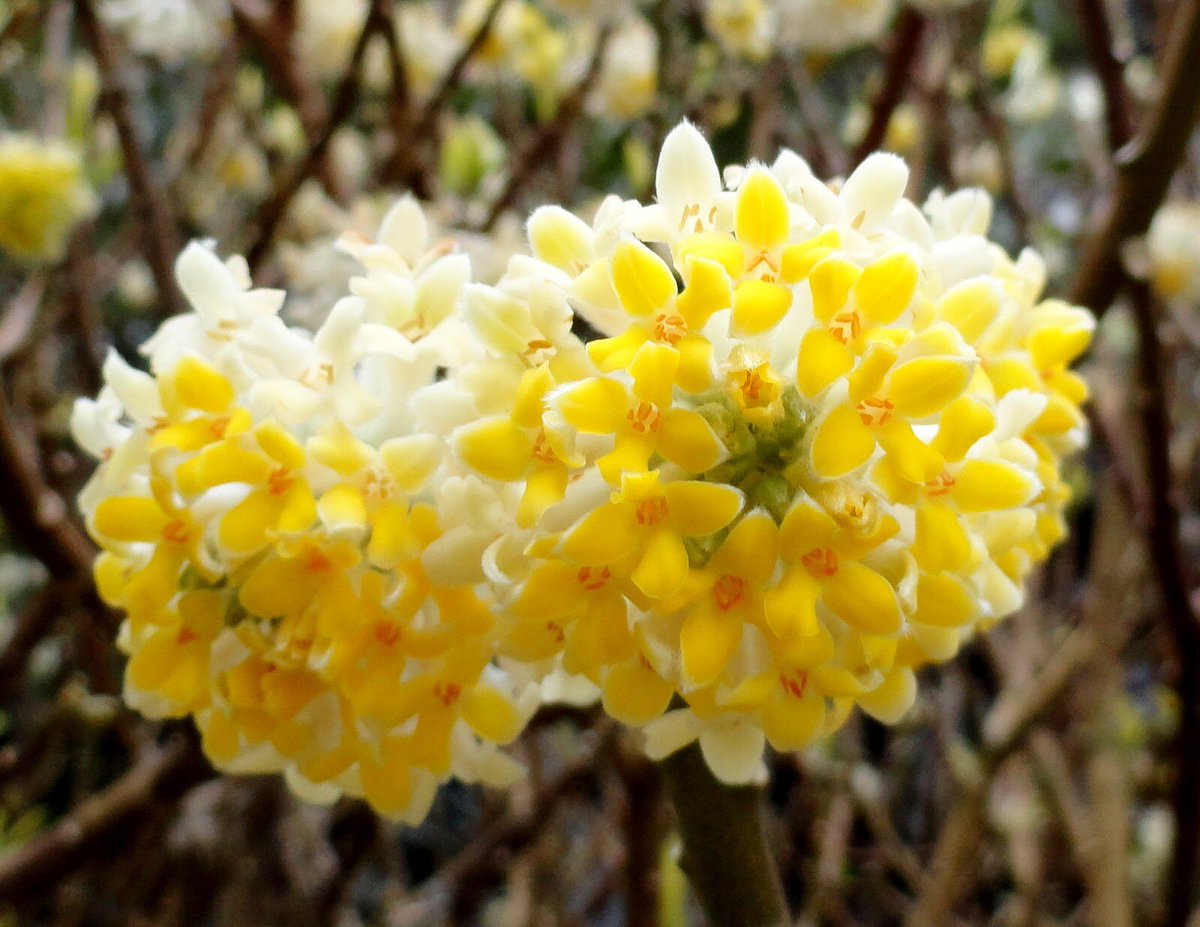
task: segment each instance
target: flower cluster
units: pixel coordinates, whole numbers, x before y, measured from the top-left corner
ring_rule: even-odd
[[[96,197],[85,181],[80,154],[71,144],[60,140],[45,141],[22,135],[0,136],[0,248],[19,259],[31,261],[58,260],[64,252],[68,236],[75,224],[93,212],[96,206]]]
[[[243,267],[194,244],[180,257],[179,280],[196,311],[167,323],[147,345],[151,375],[110,360],[104,393],[76,409],[78,439],[104,461],[81,499],[102,554],[96,572],[104,599],[126,611],[127,687],[132,702],[154,715],[194,714],[213,758],[229,769],[283,769],[306,795],[363,794],[380,810],[418,819],[444,775],[505,782],[515,765],[495,747],[513,739],[540,699],[594,692],[610,716],[643,730],[655,758],[697,739],[714,773],[728,783],[756,779],[765,745],[793,751],[838,728],[855,707],[894,722],[913,704],[917,667],[952,657],[964,640],[1018,608],[1026,576],[1064,533],[1061,459],[1083,443],[1085,384],[1067,367],[1088,345],[1095,322],[1086,311],[1041,296],[1046,271],[1032,251],[1013,260],[986,238],[991,202],[979,191],[933,196],[921,210],[903,196],[908,173],[899,157],[875,154],[839,185],[824,184],[795,153],[721,173],[703,136],[685,122],[663,144],[653,206],[609,197],[590,223],[555,205],[535,210],[528,223],[530,254],[517,254],[495,284],[470,283],[469,261],[445,241],[428,247],[421,210],[406,198],[387,215],[377,241],[343,241],[366,269],[314,336],[287,327],[276,317],[282,294],[248,289]]]
[[[243,260],[220,261],[207,246],[192,243],[177,260],[177,280],[194,311],[168,321],[144,346],[151,373],[139,372],[112,354],[104,367],[106,385],[96,400],[79,400],[71,422],[78,441],[102,462],[80,498],[90,531],[102,548],[95,570],[103,600],[126,613],[119,644],[129,653],[125,698],[150,717],[194,715],[207,753],[219,767],[233,771],[283,771],[297,792],[317,800],[363,794],[378,811],[416,821],[423,817],[438,783],[449,776],[509,784],[519,768],[495,748],[515,738],[536,705],[537,692],[494,664],[495,606],[487,597],[480,553],[506,522],[505,494],[489,490],[447,455],[446,430],[454,421],[438,379],[472,356],[471,338],[455,308],[470,272],[468,259],[426,239],[424,216],[414,201],[405,198],[386,217],[377,243],[350,236],[341,245],[366,267],[315,333],[287,326],[278,316],[284,293],[251,288]]]

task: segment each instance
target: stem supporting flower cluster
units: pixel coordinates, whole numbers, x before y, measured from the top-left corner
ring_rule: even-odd
[[[773,927],[790,923],[778,870],[767,840],[764,826],[762,789],[751,786],[728,787],[714,777],[695,742],[660,763],[670,799],[676,811],[682,847],[681,866],[691,882],[713,927]]]

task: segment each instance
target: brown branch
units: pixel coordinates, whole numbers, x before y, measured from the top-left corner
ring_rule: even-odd
[[[804,59],[796,59],[788,69],[793,92],[810,144],[812,167],[819,176],[844,175],[847,169],[848,153],[839,140],[839,135],[826,102],[811,75]]]
[[[1140,418],[1144,437],[1144,461],[1150,498],[1144,528],[1154,571],[1162,599],[1162,618],[1174,645],[1176,662],[1175,690],[1181,715],[1175,743],[1176,775],[1172,797],[1176,818],[1175,838],[1167,888],[1167,927],[1185,927],[1200,877],[1200,668],[1200,616],[1192,606],[1190,590],[1193,586],[1180,535],[1180,517],[1173,488],[1174,482],[1170,464],[1170,400],[1164,376],[1164,360],[1158,330],[1158,315],[1149,285],[1143,281],[1130,281],[1134,319],[1139,333]]]
[[[677,816],[682,847],[680,865],[688,877],[713,927],[762,927],[791,924],[777,866],[766,837],[762,790],[753,786],[730,787],[715,779],[698,745],[694,743],[664,759],[660,764],[666,789]]]
[[[1133,122],[1129,109],[1123,74],[1123,67],[1116,55],[1113,36],[1104,0],[1075,0],[1083,30],[1083,35],[1100,83],[1105,101],[1105,116],[1109,148],[1115,152],[1129,141],[1133,133]]]
[[[384,26],[383,4],[375,0],[354,46],[347,68],[337,87],[320,135],[312,142],[305,157],[297,168],[280,182],[259,210],[258,228],[252,243],[247,250],[246,257],[252,272],[260,268],[273,242],[274,237],[293,199],[305,182],[315,174],[325,158],[336,132],[352,114],[359,94],[362,62],[371,39]]]
[[[87,799],[47,831],[0,859],[0,898],[9,901],[43,893],[93,855],[113,852],[119,835],[151,809],[174,805],[191,787],[214,775],[202,756],[194,735],[176,737],[163,748],[155,750],[105,791]]]
[[[0,494],[0,511],[6,525],[17,539],[55,575],[66,576],[77,574],[89,575],[94,555],[93,546],[70,516],[70,505],[44,481],[35,445],[16,423],[14,411],[9,402],[7,385],[0,380],[0,484],[5,488]]]
[[[905,7],[899,16],[895,25],[881,83],[871,106],[871,115],[867,130],[855,148],[851,158],[852,166],[857,166],[883,143],[890,120],[905,95],[917,61],[926,24],[926,18],[912,7]]]
[[[1200,110],[1200,81],[1195,77],[1200,54],[1200,0],[1183,0],[1177,8],[1171,34],[1172,42],[1165,52],[1160,95],[1136,136],[1116,154],[1117,168],[1116,188],[1100,226],[1085,246],[1071,293],[1071,301],[1091,308],[1098,314],[1105,312],[1128,277],[1121,261],[1121,249],[1127,240],[1144,234],[1165,197],[1172,178],[1183,159]]]
[[[413,138],[419,140],[426,138],[434,128],[437,118],[451,95],[456,90],[468,64],[485,42],[492,25],[505,0],[492,0],[478,26],[422,109],[414,125]]]
[[[480,228],[484,232],[490,231],[503,213],[514,204],[520,192],[539,167],[551,161],[562,142],[563,138],[582,111],[587,95],[598,76],[611,30],[607,27],[599,35],[585,74],[570,94],[561,100],[554,116],[523,151],[515,156],[509,179],[502,191],[493,202]]]
[[[427,199],[432,195],[433,184],[427,166],[415,154],[409,127],[412,116],[411,90],[404,62],[399,26],[393,13],[388,13],[383,30],[387,51],[391,81],[391,92],[388,102],[388,114],[393,140],[393,149],[380,173],[384,181],[397,181],[420,198]]]
[[[75,10],[99,72],[101,81],[100,105],[109,112],[115,126],[135,210],[139,214],[143,251],[155,283],[158,295],[157,309],[160,316],[173,315],[184,311],[183,299],[174,281],[173,264],[179,249],[175,217],[153,178],[136,130],[130,97],[120,78],[109,38],[100,25],[91,0],[75,0]]]
[[[530,807],[522,812],[510,811],[483,829],[479,836],[439,869],[435,877],[423,886],[415,901],[418,908],[430,906],[437,897],[448,890],[456,909],[470,907],[479,896],[504,875],[506,859],[527,846],[542,833],[557,806],[564,798],[577,792],[594,779],[597,758],[608,749],[615,734],[615,727],[609,722],[603,721],[586,736],[584,750],[538,791]]]

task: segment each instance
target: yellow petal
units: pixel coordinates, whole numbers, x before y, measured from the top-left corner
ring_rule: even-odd
[[[1024,471],[1001,460],[967,460],[954,476],[955,481],[949,492],[950,497],[961,512],[982,512],[1014,508],[1024,505],[1030,501],[1039,489],[1037,481]]]
[[[545,510],[563,500],[568,483],[568,472],[565,466],[548,465],[534,469],[526,478],[525,489],[518,508],[517,523],[522,528],[534,527]]]
[[[661,714],[666,708],[674,691],[674,687],[655,673],[639,658],[615,665],[606,675],[602,688],[603,707],[607,714],[622,723],[635,726],[643,725]]]
[[[382,569],[391,569],[403,562],[419,556],[421,549],[421,542],[413,528],[411,520],[405,507],[400,505],[389,505],[377,512],[373,518],[371,535],[367,550],[367,557],[372,564]]]
[[[791,562],[798,562],[800,557],[814,549],[829,549],[839,547],[845,534],[831,515],[807,495],[799,494],[784,518],[780,528],[779,539],[781,554]]]
[[[970,540],[956,512],[947,506],[934,504],[925,504],[917,507],[915,537],[912,551],[920,567],[929,572],[960,569],[968,563],[971,553]]]
[[[898,353],[896,347],[885,342],[876,342],[869,343],[862,361],[849,377],[849,397],[852,402],[858,402],[875,394],[881,386],[886,375],[894,363]]]
[[[548,365],[544,364],[524,372],[518,382],[511,412],[512,420],[524,428],[535,428],[540,426],[544,409],[544,398],[547,392],[555,386],[554,377]]]
[[[174,385],[177,397],[187,407],[215,414],[224,411],[232,404],[235,394],[232,386],[226,378],[210,365],[194,356],[187,356],[180,361],[174,372]]]
[[[961,394],[969,382],[974,369],[972,362],[962,358],[949,356],[932,356],[917,358],[892,367],[883,384],[884,396],[894,404],[896,414],[905,418],[922,419],[944,408]]]
[[[250,613],[265,618],[272,618],[291,614],[302,610],[309,604],[313,589],[311,580],[307,577],[297,558],[272,558],[259,563],[250,573],[238,592],[239,603]]]
[[[675,278],[665,263],[646,246],[635,240],[626,240],[619,243],[613,250],[611,258],[611,278],[613,287],[623,308],[632,316],[640,317],[650,315],[665,306],[677,294]]]
[[[330,528],[364,528],[368,520],[365,500],[361,492],[353,486],[342,484],[332,488],[323,494],[317,505],[317,512],[323,524]]]
[[[308,530],[317,518],[316,502],[308,483],[298,478],[290,484],[280,498],[277,521],[275,527],[284,534],[294,534]]]
[[[764,732],[773,747],[780,751],[795,751],[803,749],[812,743],[822,732],[825,719],[824,700],[816,697],[799,697],[785,693],[769,700],[764,704],[762,717]]]
[[[511,701],[494,688],[482,683],[467,691],[460,702],[463,720],[484,740],[500,745],[508,744],[517,737],[522,727],[520,717]]]
[[[571,385],[555,396],[552,401],[554,407],[570,425],[584,433],[595,434],[613,433],[624,420],[630,397],[624,387],[613,379],[594,377]]]
[[[854,294],[858,310],[867,318],[880,325],[886,325],[895,321],[908,307],[916,292],[918,269],[916,263],[906,252],[896,252],[882,258],[867,266],[854,286]]]
[[[833,256],[819,262],[809,273],[808,280],[812,295],[814,317],[823,324],[828,324],[846,303],[852,287],[861,274],[860,268],[855,264],[841,257]]]
[[[920,440],[907,422],[893,418],[875,431],[881,446],[899,475],[905,480],[915,483],[930,483],[940,474],[944,466],[944,461],[940,454]]]
[[[679,352],[674,348],[664,344],[648,342],[641,346],[627,368],[634,381],[633,392],[639,399],[654,403],[660,408],[665,408],[671,404],[676,374],[679,364]]]
[[[772,632],[780,638],[810,637],[818,632],[819,624],[816,612],[816,604],[821,594],[821,585],[802,568],[792,568],[787,570],[780,582],[768,590],[764,603],[765,617]]]
[[[732,303],[732,285],[725,267],[716,261],[694,256],[687,265],[690,271],[687,285],[676,300],[675,308],[685,320],[690,332],[698,332],[715,312],[728,308]],[[736,256],[740,264],[741,250],[735,249]]]
[[[657,434],[657,450],[666,459],[693,473],[702,473],[714,466],[725,456],[725,449],[715,432],[704,417],[694,411],[674,408],[668,410],[662,415]]]
[[[952,628],[962,627],[978,617],[978,606],[975,599],[958,579],[949,573],[933,574],[923,573],[918,577],[916,609],[912,621],[937,627]]]
[[[738,576],[755,586],[764,585],[774,573],[779,551],[778,530],[774,521],[764,510],[756,509],[737,522],[709,562],[707,568],[712,573]]]
[[[698,335],[687,335],[675,345],[679,353],[679,366],[676,378],[677,385],[686,392],[697,394],[704,392],[712,385],[712,362],[713,346],[707,339]]]
[[[279,509],[278,501],[264,490],[256,490],[227,513],[220,523],[218,530],[218,539],[222,547],[235,554],[253,553],[265,546],[276,523]]]
[[[883,576],[861,563],[842,560],[836,572],[823,582],[823,602],[836,615],[854,629],[870,634],[889,635],[899,630],[901,623],[899,604],[893,587]]]
[[[629,328],[617,336],[595,340],[588,343],[586,348],[589,359],[602,371],[609,372],[626,367],[630,363],[640,347],[649,340],[649,335],[645,328],[638,326]]]
[[[355,438],[345,426],[338,422],[325,428],[307,442],[308,450],[315,460],[343,476],[349,476],[357,473],[369,466],[373,461],[375,455],[369,446]]]
[[[407,767],[397,764],[381,765],[372,760],[365,760],[359,763],[359,776],[362,783],[364,796],[374,810],[383,816],[394,818],[403,816],[412,800],[412,790],[411,777]]]
[[[194,457],[180,465],[176,471],[176,481],[181,492],[188,496],[197,495],[215,486],[233,483],[246,483],[257,485],[264,482],[274,468],[271,460],[259,451],[245,449],[233,442],[223,442],[206,447]]]
[[[707,599],[690,611],[683,622],[680,633],[680,648],[684,670],[688,679],[697,686],[704,686],[715,680],[726,667],[740,644],[743,628],[741,620],[731,613],[722,613]]]
[[[937,434],[930,445],[948,461],[955,462],[961,459],[975,442],[992,431],[995,425],[995,415],[988,404],[970,395],[963,395],[948,405],[940,416]]]
[[[836,380],[845,375],[853,368],[855,358],[851,350],[824,328],[813,328],[806,332],[800,344],[797,369],[797,387],[803,395],[810,398],[815,397]]]
[[[507,416],[495,416],[460,427],[453,433],[452,444],[454,451],[465,464],[483,475],[496,480],[508,482],[520,479],[529,467],[534,441],[528,432]]]
[[[937,303],[936,312],[938,318],[954,326],[969,344],[975,344],[999,314],[1001,306],[1002,291],[993,279],[986,277],[971,279],[958,284],[948,290]]]
[[[420,491],[440,461],[441,444],[437,436],[417,434],[388,439],[379,446],[379,456],[391,477],[400,489],[410,493]]]
[[[629,555],[637,546],[638,536],[635,531],[634,510],[632,505],[624,503],[610,503],[602,505],[581,519],[563,538],[563,551],[565,556],[576,563],[587,566],[612,564]]]
[[[699,537],[715,533],[730,523],[741,510],[743,499],[741,492],[729,485],[691,481],[679,481],[666,484],[663,488],[668,504],[671,524],[684,536]]]
[[[829,229],[806,241],[791,245],[785,248],[782,254],[781,269],[781,277],[783,281],[790,284],[798,282],[808,276],[814,266],[821,261],[830,256],[840,247],[840,236],[836,229]]]
[[[582,597],[586,591],[578,576],[587,568],[555,560],[540,564],[533,569],[522,585],[519,593],[512,605],[513,614],[528,619],[561,617],[585,606]]]
[[[853,472],[865,464],[875,451],[876,441],[874,434],[863,422],[855,408],[848,405],[839,405],[817,426],[812,445],[813,468],[821,477],[834,478]]]
[[[910,669],[897,669],[889,674],[881,685],[871,691],[858,696],[858,702],[863,709],[875,719],[888,724],[895,724],[910,709],[916,698],[917,688],[915,676]]]
[[[783,318],[792,304],[792,292],[786,287],[761,280],[751,280],[740,283],[733,296],[733,308],[730,321],[730,332],[736,335],[756,335],[772,330]]]
[[[263,451],[284,468],[290,470],[299,470],[305,465],[306,459],[304,449],[297,440],[278,423],[270,421],[259,426],[255,431],[255,437]]]
[[[655,530],[646,539],[642,547],[640,558],[630,577],[633,582],[643,593],[652,598],[664,598],[679,592],[688,576],[688,555],[680,536],[669,528]]]
[[[789,223],[788,204],[782,188],[777,180],[766,170],[752,170],[742,183],[738,193],[735,216],[736,235],[740,243],[755,249],[770,250],[782,244],[788,236]]]
[[[128,496],[104,498],[97,506],[94,515],[95,532],[108,539],[120,542],[155,542],[161,540],[162,532],[171,520],[154,499]]]

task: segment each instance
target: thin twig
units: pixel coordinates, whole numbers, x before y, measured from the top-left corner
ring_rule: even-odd
[[[565,134],[575,122],[583,107],[587,95],[598,76],[611,31],[607,28],[599,35],[585,74],[573,90],[559,104],[554,116],[541,130],[525,150],[514,157],[510,176],[503,190],[493,203],[479,230],[485,232],[490,231],[504,211],[514,204],[520,192],[539,167],[551,161]]]
[[[899,16],[892,33],[891,42],[879,89],[871,105],[871,117],[866,131],[854,150],[851,160],[853,166],[857,166],[883,143],[890,120],[905,95],[919,55],[926,22],[925,17],[912,7],[905,7]]]
[[[62,576],[77,574],[90,575],[95,549],[71,517],[69,504],[45,482],[35,444],[16,422],[14,411],[9,403],[6,385],[0,381],[0,484],[5,488],[0,494],[0,509],[6,525],[17,539],[53,573]]]
[[[486,40],[491,27],[505,0],[491,0],[490,4],[471,37],[462,49],[421,111],[414,124],[413,137],[419,140],[427,137],[435,125],[437,118],[451,95],[457,88],[467,66]]]
[[[1183,159],[1200,110],[1200,80],[1196,80],[1196,62],[1200,60],[1200,0],[1183,0],[1176,9],[1171,36],[1173,40],[1165,53],[1160,95],[1134,138],[1117,153],[1117,186],[1100,226],[1084,248],[1071,292],[1071,301],[1089,307],[1099,315],[1108,309],[1127,276],[1120,257],[1125,241],[1144,234],[1167,193],[1170,182]]]
[[[214,775],[202,757],[194,736],[181,736],[141,761],[105,791],[86,800],[51,828],[20,848],[0,858],[0,899],[11,900],[45,892],[92,855],[109,850],[116,835],[143,816],[149,807],[174,804],[194,785]]]
[[[260,268],[273,242],[274,237],[293,199],[305,182],[314,175],[323,161],[337,131],[352,113],[358,97],[363,59],[371,39],[383,25],[382,4],[374,2],[355,43],[347,69],[337,87],[321,133],[311,144],[305,157],[297,168],[283,179],[259,210],[258,232],[246,252],[247,261],[252,272]]]
[[[116,131],[135,209],[140,215],[143,251],[158,293],[157,309],[160,316],[174,315],[185,310],[182,297],[174,282],[173,263],[179,250],[176,223],[169,205],[154,181],[136,129],[130,97],[119,77],[109,38],[100,25],[91,0],[75,0],[76,13],[98,69],[101,81],[100,103],[111,115]]]
[[[1180,715],[1175,747],[1176,775],[1172,800],[1176,817],[1175,838],[1167,888],[1167,927],[1185,927],[1200,876],[1200,671],[1200,618],[1191,602],[1192,579],[1180,535],[1180,520],[1170,463],[1170,402],[1158,329],[1158,316],[1149,285],[1143,281],[1130,281],[1134,320],[1139,334],[1139,375],[1141,386],[1141,419],[1145,448],[1144,458],[1150,501],[1144,528],[1162,600],[1164,622],[1173,642],[1177,662],[1175,685]]]
[[[1083,30],[1083,35],[1104,95],[1106,127],[1110,150],[1117,151],[1129,141],[1133,133],[1133,121],[1129,109],[1123,74],[1123,67],[1116,55],[1113,36],[1104,0],[1075,0]]]

